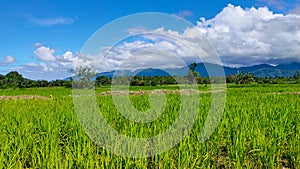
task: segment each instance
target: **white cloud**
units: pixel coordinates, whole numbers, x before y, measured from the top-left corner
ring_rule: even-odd
[[[270,63],[275,64],[283,62],[300,61],[300,15],[290,15],[274,14],[267,7],[257,9],[253,8],[247,9],[243,9],[238,6],[229,5],[213,19],[202,22],[198,22],[198,27],[202,29],[206,36],[211,40],[220,56],[227,65],[244,65],[266,63]]]
[[[149,31],[145,34],[140,34],[138,40],[131,42],[126,42],[118,44],[109,51],[102,60],[101,64],[95,65],[101,71],[110,71],[116,69],[130,69],[132,70],[144,68],[159,68],[161,69],[176,68],[184,66],[193,62],[201,62],[199,57],[201,54],[201,59],[208,59],[205,61],[209,61],[208,56],[217,56],[208,53],[212,51],[207,51],[206,46],[200,46],[205,40],[202,36],[197,37],[197,41],[195,44],[194,40],[190,40],[190,31],[185,31],[182,35],[178,32],[170,30],[165,30],[164,28],[160,28],[155,30]],[[192,47],[193,49],[188,48]]]
[[[41,63],[40,65],[42,68],[44,72],[50,72],[54,70],[51,66],[52,65],[48,65],[44,63]]]
[[[39,65],[40,64],[29,62],[31,63],[26,64],[27,66],[38,67]]]
[[[65,25],[73,24],[74,23],[74,19],[72,18],[68,18],[58,17],[56,18],[42,18],[44,19],[38,18],[30,18],[30,22],[38,25],[45,26],[63,25]]]
[[[284,10],[286,8],[287,4],[288,3],[282,0],[258,0],[259,3],[264,4],[268,6],[271,6],[276,8],[280,10]]]
[[[55,60],[58,62],[68,64],[66,63],[70,64],[67,62],[72,62],[76,56],[74,56],[72,52],[71,51],[67,51],[61,56],[55,56]]]
[[[42,43],[37,42],[37,44],[36,42],[33,46],[37,48],[43,46]]]
[[[209,42],[205,40],[204,35],[208,38],[220,57],[224,65],[237,67],[238,66],[247,66],[257,64],[276,64],[292,62],[300,62],[300,15],[290,14],[286,15],[280,14],[275,14],[266,7],[244,9],[238,6],[228,5],[220,13],[210,20],[206,20],[201,17],[196,27],[188,28],[182,33],[176,31],[168,30],[161,28],[154,30],[148,30],[141,27],[127,30],[131,35],[147,32],[144,37],[150,40],[125,43],[114,48],[111,55],[106,57],[102,66],[103,68],[114,68],[121,64],[129,66],[129,60],[135,64],[130,67],[133,68],[143,67],[147,62],[149,67],[161,67],[169,65],[178,66],[181,65],[171,58],[177,57],[187,62],[198,62],[197,57],[192,56],[196,53],[201,57],[201,61],[216,63],[216,57],[212,55],[214,49],[209,46]],[[166,39],[161,40],[161,35],[179,40],[181,44],[173,41],[172,43]],[[188,48],[181,46],[186,45]],[[153,36],[154,33],[158,36]],[[164,59],[161,58],[163,55]]]
[[[55,50],[49,47],[41,46],[34,51],[34,52],[40,62],[36,63],[31,62],[26,64],[20,65],[16,67],[10,68],[10,70],[16,70],[23,74],[24,76],[34,80],[41,79],[49,80],[58,79],[62,79],[67,77],[74,76],[70,69],[74,69],[77,68],[81,66],[88,66],[92,65],[92,59],[96,60],[96,58],[91,56],[87,56],[79,55],[79,53],[77,53],[73,54],[71,51],[67,51],[61,55],[54,55],[55,51]]]
[[[300,0],[297,0],[297,2],[294,7],[294,8],[289,11],[289,13],[294,14],[300,14]]]
[[[9,69],[12,71],[17,71],[21,73],[25,78],[27,78],[35,80],[43,79],[47,80],[62,79],[67,77],[72,76],[72,74],[68,68],[63,66],[58,63],[53,63],[55,62],[49,63],[45,63],[41,62],[43,63],[30,63],[15,67]]]
[[[183,33],[171,30],[166,30],[163,28],[159,28],[154,30],[136,29],[131,29],[127,31],[134,36],[136,35],[141,37],[136,37],[138,40],[121,44],[117,44],[103,60],[102,64],[100,65],[100,70],[110,71],[117,68],[126,69],[155,68],[165,69],[170,68],[176,68],[184,66],[194,62],[208,62],[221,64],[213,48],[209,45],[209,41],[204,36],[205,30],[199,27],[187,28]]]
[[[187,18],[186,17],[194,15],[192,14],[194,13],[188,10],[182,10],[177,13],[173,15],[183,18]]]
[[[130,35],[132,35],[140,33],[148,32],[149,30],[146,28],[142,26],[140,26],[136,27],[130,28],[126,30],[129,34]]]
[[[63,58],[66,60],[72,60],[73,56],[72,52],[70,51],[68,51],[63,54]]]
[[[13,56],[4,56],[0,61],[0,66],[4,66],[14,63],[16,60]]]
[[[55,50],[50,48],[50,47],[41,46],[35,50],[34,53],[37,56],[38,60],[45,61],[55,61],[55,58],[53,54],[54,54]]]

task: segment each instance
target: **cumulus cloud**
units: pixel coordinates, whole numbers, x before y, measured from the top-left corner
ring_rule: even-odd
[[[60,56],[55,56],[55,60],[58,62],[64,63],[71,62],[73,61],[74,57],[77,57],[75,56],[74,56],[72,52],[71,51],[67,51]]]
[[[222,59],[227,65],[237,65],[239,66],[264,63],[277,64],[285,62],[300,62],[299,52],[300,54],[300,16],[291,14],[287,15],[279,14],[275,14],[266,7],[257,9],[253,8],[247,9],[243,9],[238,6],[229,5],[214,18],[203,22],[198,22],[197,28],[190,28],[193,29],[200,28],[211,41]]]
[[[116,69],[121,69],[132,70],[146,68],[157,68],[161,69],[178,68],[184,66],[193,62],[201,62],[199,57],[201,54],[202,60],[209,56],[215,56],[213,55],[207,54],[212,51],[206,51],[205,46],[199,47],[205,40],[203,37],[197,37],[197,40],[202,43],[196,43],[189,41],[189,36],[190,32],[188,30],[182,34],[175,31],[167,30],[160,28],[155,30],[154,30],[145,34],[140,34],[139,37],[136,37],[138,40],[118,44],[112,48],[104,55],[99,64],[95,64],[94,67],[98,68],[100,72],[101,71],[110,71]],[[194,49],[190,49],[191,45]]]
[[[0,66],[5,66],[13,63],[17,60],[12,56],[5,56],[1,59],[0,60]]]
[[[92,65],[92,59],[96,60],[96,57],[89,56],[85,56],[81,54],[77,53],[73,54],[70,50],[65,52],[61,55],[55,55],[55,50],[49,47],[38,45],[36,46],[38,47],[34,52],[34,53],[37,57],[38,62],[34,63],[35,62],[32,62],[25,64],[10,68],[10,70],[14,70],[18,71],[24,75],[24,77],[27,77],[31,79],[46,79],[44,80],[62,79],[70,76],[74,76],[70,69],[74,69],[77,68],[81,66],[88,66]]]
[[[68,51],[63,54],[63,58],[66,60],[72,60],[73,56],[73,53],[70,51]]]
[[[147,62],[148,66],[161,67],[168,65],[173,65],[173,67],[180,66],[179,62],[175,63],[171,58],[175,56],[186,62],[198,62],[197,57],[194,57],[195,53],[201,56],[201,61],[215,63],[219,63],[214,55],[213,49],[215,49],[220,57],[223,65],[235,67],[246,66],[260,64],[277,64],[293,62],[300,62],[300,15],[290,14],[275,14],[266,7],[256,8],[250,8],[244,9],[239,6],[229,5],[213,18],[208,20],[204,18],[200,18],[196,26],[187,29],[183,32],[179,32],[160,28],[153,30],[148,30],[141,27],[129,29],[128,32],[133,35],[146,32],[144,36],[147,40],[125,43],[114,48],[110,57],[106,57],[103,67],[107,68],[117,67],[122,64],[131,67],[123,62],[132,58],[132,68],[144,67]],[[177,39],[183,44],[179,44],[173,40],[162,39],[160,35]],[[212,48],[209,44],[210,42],[214,48]],[[188,48],[182,47],[185,44]],[[165,61],[162,57],[168,58]],[[205,36],[209,41],[205,40]]]
[[[50,47],[41,46],[37,48],[34,52],[35,55],[37,56],[38,60],[45,61],[55,61],[55,58],[53,54],[54,54],[55,50],[50,48]]]

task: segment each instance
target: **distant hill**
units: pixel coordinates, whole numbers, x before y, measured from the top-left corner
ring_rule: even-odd
[[[292,63],[290,64],[280,64],[276,66],[266,65],[267,64],[259,65],[255,65],[255,66],[239,68],[239,70],[243,71],[244,72],[249,72],[254,74],[255,76],[260,77],[290,77],[294,75],[299,71],[300,71],[300,63]]]
[[[292,63],[290,64],[282,64],[275,66],[264,64],[257,65],[245,67],[235,68],[225,66],[223,67],[225,75],[227,76],[232,74],[236,74],[239,71],[251,73],[258,77],[290,77],[294,75],[299,71],[300,71],[300,63]],[[132,71],[128,70],[126,70],[122,72],[118,71],[104,72],[97,74],[96,77],[101,76],[111,77],[115,75],[124,75],[129,76],[133,75],[138,76],[171,76],[175,75],[179,76],[183,76],[187,74],[188,70],[186,67],[181,67],[183,68],[168,69],[165,71],[158,69],[149,68],[141,70]],[[206,68],[213,71],[210,72],[210,76],[218,76],[222,75],[222,72],[218,72],[218,70],[221,70],[222,66],[216,64],[206,63],[198,63],[196,68],[195,71],[199,73],[201,76],[205,77],[209,76],[208,75]],[[71,78],[67,78],[65,79],[69,79]]]
[[[294,70],[299,71],[300,69],[300,63],[292,63],[288,64],[281,64],[277,66],[276,67],[276,68],[284,70]]]
[[[232,74],[236,74],[239,71],[246,73],[253,73],[255,76],[260,77],[271,77],[273,78],[277,76],[278,77],[290,77],[296,74],[300,69],[300,63],[294,63],[292,64],[285,64],[274,66],[266,64],[263,64],[245,67],[235,68],[233,68],[225,66],[223,67],[225,75],[227,76]],[[208,67],[212,68],[212,70],[219,68],[220,70],[220,65],[211,64],[207,63],[206,64],[200,63],[197,66],[196,71],[200,73],[202,76],[207,77],[208,75],[204,65]]]

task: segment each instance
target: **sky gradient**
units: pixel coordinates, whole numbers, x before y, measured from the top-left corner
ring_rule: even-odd
[[[87,40],[99,29],[105,25],[121,17],[135,13],[148,12],[160,12],[175,15],[183,18],[196,25],[185,32],[178,36],[184,40],[192,39],[194,44],[198,44],[197,39],[199,32],[204,33],[214,46],[224,65],[235,67],[257,64],[276,64],[292,62],[300,62],[300,0],[294,0],[285,1],[277,0],[230,1],[222,0],[217,2],[213,1],[192,0],[188,1],[170,1],[146,0],[134,1],[130,0],[94,1],[46,0],[41,1],[35,0],[2,0],[1,5],[0,16],[1,27],[0,36],[0,74],[4,74],[14,70],[20,72],[24,77],[32,79],[44,79],[49,80],[66,78],[71,75],[70,71],[79,60],[76,54],[80,52]],[[136,48],[145,44],[135,41],[127,44],[130,52],[132,45]],[[167,33],[166,29],[160,33]]]

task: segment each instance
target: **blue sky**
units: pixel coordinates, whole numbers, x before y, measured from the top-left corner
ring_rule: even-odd
[[[290,24],[290,27],[279,27],[275,30],[270,29],[269,31],[286,31],[293,30],[292,34],[298,33],[299,25],[293,24],[291,20],[297,21],[299,17],[293,18],[288,15],[299,16],[300,12],[300,0],[294,0],[285,1],[277,0],[263,0],[235,1],[222,0],[218,1],[190,0],[189,1],[183,0],[141,0],[137,1],[129,0],[86,1],[62,0],[4,0],[0,2],[0,16],[1,28],[0,35],[1,39],[0,44],[0,74],[5,74],[12,70],[16,70],[23,74],[25,77],[33,79],[45,79],[49,80],[69,76],[68,71],[71,67],[67,67],[59,70],[63,72],[55,71],[55,64],[60,60],[55,58],[63,57],[67,58],[75,57],[75,53],[79,52],[85,43],[93,33],[106,24],[121,17],[131,14],[143,12],[159,12],[176,15],[184,18],[196,25],[207,30],[213,41],[214,35],[225,37],[234,38],[235,33],[227,34],[211,31],[206,26],[209,24],[216,25],[216,30],[221,24],[224,28],[225,21],[225,14],[229,16],[236,11],[246,11],[253,6],[256,10],[262,7],[267,7],[269,12],[273,12],[272,16],[276,14],[281,14],[288,17],[275,17],[276,21],[272,22],[268,20],[268,24],[273,25],[280,25],[279,22]],[[252,52],[250,61],[253,64],[264,62],[271,64],[277,64],[285,60],[295,61],[294,51],[283,55],[290,55],[290,58],[279,58],[279,55],[258,61]],[[236,61],[242,55],[237,52],[223,52],[220,46],[220,55],[225,59],[226,65],[239,66],[247,65],[245,63]],[[257,39],[257,43],[261,43],[267,47],[260,50],[274,50],[278,53],[280,44],[276,44],[263,39]],[[248,12],[247,15],[262,13],[268,15],[266,11],[261,10],[254,12]],[[244,38],[243,43],[254,43],[253,34],[251,34],[251,40]],[[266,52],[265,57],[272,55],[272,52]],[[199,23],[201,17],[205,18],[205,22]],[[300,43],[299,41],[295,40],[293,44]],[[289,40],[287,36],[283,40]],[[245,55],[247,55],[249,51],[245,51]],[[217,15],[224,16],[217,18]],[[217,48],[218,51],[218,42],[216,42]],[[227,5],[232,3],[232,7]],[[231,46],[233,51],[234,44]],[[246,46],[251,44],[243,44]],[[229,25],[234,23],[230,22]]]

